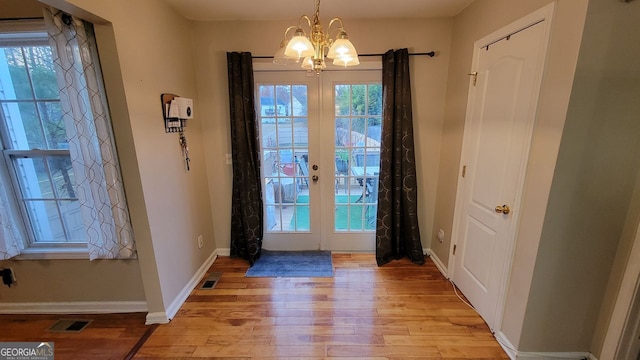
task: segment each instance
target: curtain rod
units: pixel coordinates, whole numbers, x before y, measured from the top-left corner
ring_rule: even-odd
[[[433,57],[436,55],[434,50],[429,52],[415,53],[409,53],[409,56],[426,56]],[[385,54],[381,53],[375,53],[373,54],[358,54],[359,57],[367,57],[382,56]],[[271,59],[274,57],[272,56],[252,56],[253,59]]]

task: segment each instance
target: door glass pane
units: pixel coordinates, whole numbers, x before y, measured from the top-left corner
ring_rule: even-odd
[[[308,99],[307,92],[307,85],[292,85],[292,102],[293,116],[302,116],[304,117],[308,116],[308,108],[307,103]]]
[[[262,165],[263,178],[265,186],[264,196],[265,210],[265,231],[270,232],[310,232],[311,209],[309,194],[309,174],[308,170],[309,152],[308,146],[307,89],[306,85],[283,84],[263,84],[258,86]]]
[[[335,223],[333,228],[337,231],[358,232],[375,230],[376,220],[378,183],[380,160],[380,147],[382,126],[381,107],[382,101],[380,84],[339,84],[334,86],[335,102],[335,173],[336,177],[335,196]]]

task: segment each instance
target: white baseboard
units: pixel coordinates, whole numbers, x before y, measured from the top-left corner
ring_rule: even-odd
[[[496,339],[499,344],[507,354],[511,360],[515,360],[517,356],[517,350],[515,350],[515,347],[506,336],[505,334],[500,331],[494,334],[494,335]]]
[[[592,355],[587,352],[525,352],[518,352],[516,359],[528,359],[551,360],[563,360],[589,359]]]
[[[147,301],[97,301],[93,302],[37,302],[15,303],[0,303],[0,314],[89,314],[94,313],[98,314],[109,313],[121,313],[148,312]]]
[[[172,302],[165,310],[166,318],[169,320],[171,320],[179,310],[182,305],[186,300],[193,290],[204,276],[215,260],[218,256],[218,252],[216,249],[207,259],[193,276],[190,280],[183,288]],[[149,323],[149,315],[147,318],[147,323]]]
[[[230,256],[230,248],[219,248],[215,250],[215,252],[217,255],[218,256]]]
[[[443,263],[438,257],[431,249],[427,249],[426,251],[438,269],[442,274],[445,278],[449,279],[446,268]]]
[[[523,359],[555,360],[562,359],[569,360],[582,359],[597,360],[597,358],[590,353],[586,352],[523,352],[516,350],[504,333],[500,331],[495,334],[495,338],[503,349],[512,360]]]
[[[169,322],[170,320],[165,312],[149,312],[146,317],[145,325],[158,324],[165,324]]]

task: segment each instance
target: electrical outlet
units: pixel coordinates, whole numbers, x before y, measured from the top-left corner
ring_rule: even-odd
[[[202,248],[204,243],[203,240],[203,236],[201,235],[200,234],[197,238],[198,248]]]
[[[437,237],[439,242],[442,243],[443,243],[443,240],[445,235],[444,230],[440,229],[438,232]]]

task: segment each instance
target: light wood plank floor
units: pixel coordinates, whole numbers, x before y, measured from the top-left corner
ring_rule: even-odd
[[[101,360],[122,360],[127,356],[145,333],[149,327],[145,325],[146,313],[132,313],[128,314],[95,314],[73,315],[0,315],[0,342],[54,342],[54,356],[56,360],[78,360],[82,359]],[[67,333],[49,332],[48,330],[57,320],[62,318],[87,319],[93,320],[83,331],[76,333]]]
[[[214,290],[194,290],[175,318],[168,324],[159,326],[133,359],[172,358],[257,359],[508,359],[482,319],[455,295],[451,285],[440,273],[430,259],[424,266],[417,266],[404,259],[377,268],[373,254],[333,254],[335,278],[244,278],[248,266],[245,261],[223,257],[218,258],[209,271],[224,273]]]

